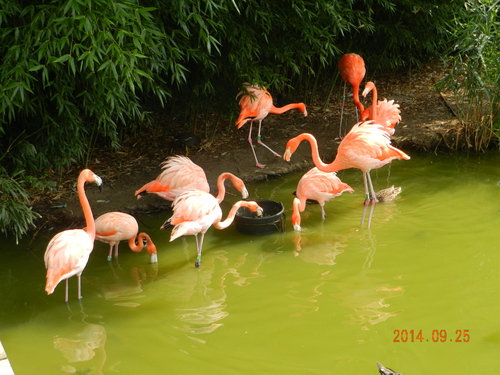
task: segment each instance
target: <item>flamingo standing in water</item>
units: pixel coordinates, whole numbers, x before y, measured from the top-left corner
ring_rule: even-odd
[[[171,156],[163,164],[163,172],[154,180],[146,184],[135,192],[137,199],[148,193],[153,193],[167,200],[172,201],[181,193],[187,190],[195,189],[204,191],[210,193],[210,187],[206,175],[202,168],[193,162],[188,157],[182,156]],[[248,192],[243,181],[232,173],[226,172],[220,175],[217,180],[218,194],[216,199],[220,202],[224,201],[225,191],[224,181],[228,179],[232,182],[234,186],[242,195],[243,199],[248,198]]]
[[[151,263],[157,263],[158,260],[156,247],[149,235],[143,232],[138,235],[139,226],[135,218],[128,214],[121,212],[109,212],[100,216],[95,220],[96,234],[96,240],[109,244],[110,246],[108,257],[108,261],[111,261],[114,247],[114,257],[118,259],[118,249],[120,241],[127,240],[129,248],[135,252],[140,252],[146,243],[146,250],[151,258]],[[136,238],[138,242],[136,245]]]
[[[259,163],[252,141],[252,126],[254,121],[259,121],[257,143],[263,146],[273,153],[277,157],[281,157],[281,155],[275,152],[261,141],[261,128],[262,120],[269,114],[281,114],[292,109],[299,109],[306,117],[308,114],[304,103],[292,103],[279,108],[274,106],[271,94],[266,89],[258,87],[257,85],[246,85],[246,92],[244,91],[239,92],[236,98],[241,97],[239,103],[240,109],[240,113],[236,123],[237,129],[241,128],[248,120],[250,122],[250,126],[248,138],[255,160],[257,167],[264,168],[264,164]]]
[[[300,213],[304,211],[306,206],[306,202],[308,199],[316,201],[320,204],[322,215],[322,219],[325,219],[326,215],[324,208],[325,203],[347,191],[352,193],[353,189],[348,185],[341,181],[333,171],[329,173],[320,171],[316,166],[302,176],[297,185],[296,196],[293,201],[293,211],[291,220],[295,231],[301,231],[301,218]]]
[[[237,211],[241,207],[246,207],[252,212],[257,212],[258,217],[262,215],[262,209],[256,202],[250,201],[238,201],[232,207],[226,219],[222,222],[222,211],[219,205],[219,201],[210,194],[200,190],[189,190],[180,194],[173,202],[173,215],[162,225],[160,229],[166,229],[174,225],[170,238],[170,242],[184,235],[194,235],[196,243],[197,255],[195,266],[199,267],[201,259],[201,255],[204,237],[207,230],[212,226],[221,230],[227,228],[233,221]],[[201,234],[200,239],[198,239],[198,234]]]
[[[300,143],[304,140],[308,141],[311,146],[313,162],[318,169],[325,172],[334,172],[345,169],[352,168],[356,168],[362,170],[365,190],[365,211],[367,205],[371,203],[372,209],[377,200],[370,175],[370,170],[382,167],[395,159],[401,159],[408,160],[411,158],[402,151],[394,147],[390,143],[389,133],[385,130],[384,126],[369,121],[356,124],[353,127],[340,143],[338,148],[336,157],[332,163],[326,164],[320,159],[317,142],[313,135],[308,133],[303,133],[291,139],[287,143],[285,153],[283,157],[286,161],[290,161],[291,156],[295,151]],[[368,227],[370,227],[371,221],[371,214],[368,223]],[[362,224],[364,221],[364,210],[362,218]]]
[[[401,120],[399,105],[394,103],[394,100],[387,101],[385,98],[383,101],[378,101],[376,85],[371,81],[366,83],[366,84],[361,96],[366,97],[372,91],[372,105],[361,113],[361,121],[372,120],[376,123],[383,125],[390,135],[393,135],[395,131],[395,127]]]
[[[343,97],[345,98],[346,84],[348,83],[352,86],[354,103],[358,109],[360,114],[364,112],[364,107],[359,98],[359,87],[364,78],[366,71],[364,60],[360,55],[354,53],[350,53],[342,56],[338,63],[338,67],[340,72],[341,78],[345,81],[344,88],[344,93]],[[342,138],[342,132],[343,106],[342,104],[341,113],[341,117],[339,131],[339,138]]]
[[[55,235],[48,244],[44,257],[45,266],[47,270],[46,279],[46,285],[45,289],[48,295],[52,294],[56,287],[62,280],[66,280],[65,302],[68,302],[68,279],[76,274],[78,281],[78,299],[82,299],[81,288],[81,275],[89,259],[90,254],[93,250],[95,237],[95,224],[90,205],[85,193],[85,182],[93,182],[100,186],[103,184],[101,178],[88,169],[84,169],[80,174],[77,181],[77,190],[79,199],[84,215],[86,223],[86,229],[78,229],[66,230]]]

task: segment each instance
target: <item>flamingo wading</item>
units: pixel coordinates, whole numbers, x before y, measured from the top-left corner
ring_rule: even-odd
[[[131,250],[135,252],[140,252],[144,247],[144,242],[146,245],[146,250],[151,258],[151,263],[157,263],[158,260],[156,247],[149,235],[143,232],[138,235],[139,226],[135,218],[128,214],[121,212],[109,212],[100,216],[95,220],[96,234],[96,240],[109,244],[110,248],[107,260],[111,261],[114,248],[114,257],[118,259],[118,249],[120,241],[128,241],[128,245]]]
[[[85,182],[93,182],[100,186],[103,184],[101,178],[88,169],[84,169],[79,175],[77,182],[77,190],[80,203],[83,211],[86,224],[86,229],[76,229],[66,230],[55,235],[48,244],[44,257],[45,266],[47,270],[45,290],[49,295],[53,293],[56,287],[62,280],[66,280],[65,302],[68,302],[68,279],[76,274],[78,281],[78,299],[82,299],[81,288],[81,275],[86,266],[94,246],[95,234],[95,224],[90,205],[85,193]]]
[[[320,170],[326,172],[334,172],[345,169],[352,168],[356,168],[362,170],[365,190],[365,209],[369,202],[373,206],[377,201],[370,175],[370,170],[382,167],[395,159],[400,159],[409,160],[410,158],[407,154],[391,145],[389,134],[382,125],[370,121],[356,124],[339,144],[336,157],[332,163],[326,164],[320,159],[317,142],[313,135],[308,133],[303,133],[291,139],[287,143],[285,153],[283,157],[286,161],[290,161],[291,156],[295,151],[300,143],[304,140],[310,143],[314,165]],[[367,226],[370,227],[370,219]],[[365,219],[363,214],[362,221]]]
[[[162,225],[160,229],[166,229],[174,225],[170,238],[170,242],[184,235],[194,235],[196,243],[197,255],[195,266],[199,267],[201,259],[202,248],[205,234],[211,226],[221,230],[227,228],[233,221],[237,211],[241,207],[246,207],[252,212],[256,212],[258,216],[262,216],[262,209],[256,202],[250,201],[238,201],[232,207],[226,219],[222,222],[222,212],[217,199],[210,194],[199,190],[189,190],[180,194],[173,202],[173,215]],[[200,233],[200,238],[197,237]]]
[[[302,176],[297,185],[296,196],[293,201],[292,225],[293,225],[295,231],[301,231],[301,218],[300,213],[304,211],[306,206],[306,202],[308,199],[313,200],[318,202],[321,208],[322,214],[322,219],[325,219],[326,215],[324,208],[325,203],[345,192],[353,193],[353,189],[348,185],[344,183],[337,177],[335,172],[322,172],[316,166]]]

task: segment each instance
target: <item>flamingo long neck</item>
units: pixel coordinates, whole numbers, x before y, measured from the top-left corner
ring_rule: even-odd
[[[225,229],[231,225],[234,220],[236,213],[240,207],[245,207],[249,206],[247,201],[239,201],[234,204],[229,212],[227,217],[224,221],[220,221],[213,223],[213,226],[218,229]]]
[[[295,138],[299,143],[304,140],[308,141],[310,143],[312,154],[312,158],[315,166],[320,170],[324,172],[335,172],[340,169],[336,169],[336,165],[335,160],[333,163],[329,164],[324,163],[321,159],[319,153],[317,141],[311,134],[307,133],[302,134]]]
[[[96,231],[94,218],[91,209],[88,199],[85,192],[85,187],[86,177],[82,172],[78,179],[77,186],[77,190],[79,199],[84,215],[85,220],[86,222],[86,226],[85,230],[93,242],[95,239]]]
[[[226,179],[231,179],[232,181],[232,176],[228,173],[223,173],[218,177],[217,181],[217,185],[218,193],[216,197],[216,198],[219,204],[220,203],[224,200],[226,189],[225,190],[225,185],[224,183]]]
[[[359,85],[352,85],[353,93],[353,100],[359,111],[361,114],[364,110],[364,107],[362,103],[360,102],[359,97]]]
[[[306,113],[306,109],[304,103],[292,103],[281,107],[275,107],[274,104],[271,108],[270,113],[275,114],[281,114],[292,109],[299,109],[302,113]]]
[[[375,85],[373,85],[372,92],[372,118],[370,119],[376,120],[378,113],[378,97],[377,90]]]
[[[132,237],[128,240],[128,245],[131,250],[135,252],[141,252],[143,248],[143,244],[141,235],[143,234],[141,233],[138,238],[137,245],[136,242],[136,236]]]

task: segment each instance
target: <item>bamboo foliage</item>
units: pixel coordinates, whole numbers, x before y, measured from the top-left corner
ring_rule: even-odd
[[[463,11],[455,16],[449,30],[455,42],[448,61],[451,65],[449,74],[438,86],[439,90],[451,92],[455,102],[456,112],[462,124],[462,136],[465,141],[466,147],[476,152],[484,152],[500,135],[500,53],[498,47],[500,43],[500,21],[498,17],[500,10],[500,1],[489,1],[471,0],[466,2]]]
[[[450,20],[463,0],[451,0],[436,7],[434,0],[363,0],[359,1],[301,0],[145,0],[0,0],[0,158],[3,168],[0,179],[11,185],[14,180],[22,189],[30,187],[30,176],[51,169],[58,170],[74,163],[85,164],[96,146],[108,145],[116,149],[123,138],[141,127],[151,108],[167,107],[168,112],[194,119],[207,110],[218,112],[216,118],[230,118],[236,109],[234,97],[243,81],[259,83],[274,91],[285,91],[294,87],[305,96],[314,97],[318,81],[333,82],[339,56],[347,52],[359,52],[375,68],[393,69],[417,63],[426,56],[439,53],[446,42],[441,33],[444,23]],[[2,202],[28,202],[15,192],[17,188],[5,189]],[[0,216],[0,229],[5,228],[5,221]],[[30,221],[21,221],[26,229]]]

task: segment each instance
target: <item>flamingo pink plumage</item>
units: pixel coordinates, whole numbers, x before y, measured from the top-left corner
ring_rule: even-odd
[[[377,124],[383,125],[390,135],[393,135],[395,131],[395,127],[401,120],[399,105],[394,103],[394,100],[387,101],[387,98],[382,101],[378,101],[376,85],[371,81],[366,83],[366,84],[361,96],[366,97],[372,91],[372,105],[364,110],[361,115],[361,121],[372,120]]]
[[[80,203],[85,217],[86,225],[86,229],[78,229],[66,230],[57,234],[52,238],[47,247],[44,256],[44,260],[47,271],[46,278],[46,285],[45,289],[48,295],[52,294],[56,287],[62,280],[66,280],[65,302],[68,302],[68,279],[76,274],[78,281],[78,298],[82,299],[81,288],[81,275],[86,266],[94,246],[95,234],[95,224],[90,205],[85,193],[85,182],[93,182],[100,186],[103,184],[101,178],[88,169],[84,169],[79,175],[77,183],[77,190]]]
[[[174,226],[171,233],[170,242],[184,235],[194,235],[196,240],[197,256],[195,266],[199,267],[201,259],[201,255],[204,237],[207,230],[212,226],[221,230],[227,228],[233,221],[237,211],[241,207],[246,207],[252,212],[257,212],[258,217],[262,215],[262,210],[255,201],[238,201],[232,207],[226,219],[222,222],[222,211],[219,205],[219,201],[210,194],[199,190],[189,190],[180,194],[173,202],[173,216],[162,225],[161,230]],[[202,237],[198,240],[198,234]]]
[[[170,157],[162,164],[163,172],[154,180],[146,184],[135,192],[137,199],[148,193],[153,193],[167,200],[172,201],[181,193],[187,190],[195,189],[210,192],[209,184],[204,170],[187,157],[178,155]],[[217,199],[220,203],[224,199],[225,191],[224,180],[229,179],[237,190],[242,194],[243,199],[248,198],[248,192],[243,181],[232,173],[224,172],[218,177],[217,182],[218,192]]]
[[[274,106],[271,94],[264,88],[254,85],[245,84],[246,91],[239,92],[236,98],[241,97],[239,103],[240,109],[240,113],[236,123],[238,129],[242,127],[246,122],[250,122],[250,126],[248,138],[255,160],[257,167],[264,169],[265,165],[259,163],[252,141],[252,126],[254,121],[259,121],[258,134],[257,142],[269,150],[277,157],[281,157],[281,155],[275,152],[261,141],[261,128],[262,120],[270,114],[281,114],[292,109],[299,109],[306,117],[308,114],[304,103],[292,103],[279,108]]]
[[[295,151],[300,143],[304,140],[308,141],[311,146],[313,162],[318,169],[325,172],[334,172],[345,169],[352,168],[356,168],[362,170],[365,190],[365,208],[370,202],[373,206],[377,201],[370,175],[370,170],[382,167],[395,159],[401,159],[408,160],[411,158],[402,151],[394,147],[390,143],[390,138],[389,134],[382,125],[369,121],[356,124],[353,127],[340,143],[338,148],[336,157],[332,163],[326,164],[320,159],[317,142],[313,135],[307,133],[303,133],[296,137],[289,140],[286,146],[286,150],[283,157],[286,161],[290,161],[291,156]],[[367,226],[370,227],[370,220]]]
[[[366,71],[364,60],[360,55],[353,53],[349,53],[342,56],[338,63],[338,66],[341,77],[345,82],[351,85],[353,92],[353,99],[354,103],[358,109],[360,114],[364,112],[364,107],[359,98],[359,88],[364,78]],[[341,131],[342,127],[343,107],[342,107],[340,127],[339,130],[339,136],[342,137]],[[345,84],[344,86],[344,98],[345,96]]]
[[[291,220],[295,231],[301,231],[301,218],[300,213],[304,211],[306,206],[306,202],[308,199],[313,200],[318,202],[321,208],[323,220],[326,216],[324,208],[325,203],[345,192],[353,193],[353,189],[348,185],[342,182],[337,176],[335,172],[322,172],[316,166],[302,176],[297,185],[296,196],[293,201],[293,211]]]
[[[135,252],[140,252],[144,247],[145,241],[147,251],[151,258],[151,263],[158,263],[156,247],[149,235],[143,232],[138,235],[139,226],[136,219],[131,215],[121,212],[109,212],[100,216],[95,220],[96,234],[96,240],[109,244],[110,246],[108,257],[108,261],[111,261],[114,247],[114,256],[118,259],[118,249],[120,241],[128,241],[128,245],[131,250]]]

